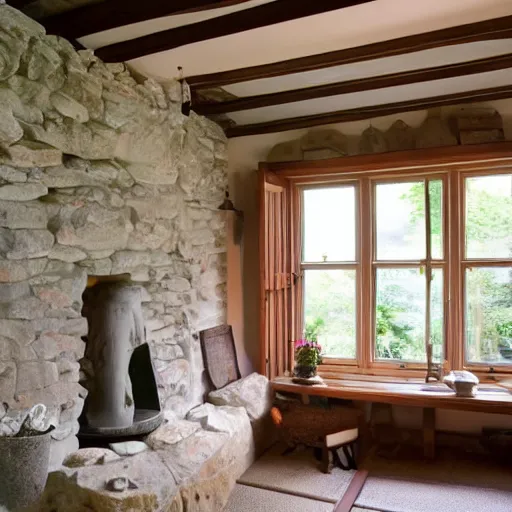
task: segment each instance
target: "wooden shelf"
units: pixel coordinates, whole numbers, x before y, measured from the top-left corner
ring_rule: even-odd
[[[325,379],[325,386],[309,386],[294,384],[288,377],[278,377],[272,381],[272,388],[276,391],[290,392],[302,395],[311,395],[352,400],[392,404],[396,405],[469,411],[512,415],[512,394],[506,392],[498,386],[486,384],[480,386],[476,397],[472,398],[457,397],[446,385],[432,383],[428,384],[417,382],[379,382],[364,380],[343,380]],[[439,391],[430,390],[437,387]],[[425,387],[430,389],[424,392]]]

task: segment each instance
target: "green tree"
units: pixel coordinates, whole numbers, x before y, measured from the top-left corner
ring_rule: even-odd
[[[473,361],[499,361],[511,346],[512,342],[500,333],[501,327],[512,320],[512,271],[508,270],[509,279],[488,268],[470,268],[466,276],[466,340],[469,359]],[[465,238],[469,257],[485,257],[494,250],[502,254],[508,250],[508,257],[512,256],[512,178],[508,186],[510,194],[496,193],[492,187],[482,186],[481,178],[471,178],[466,181],[465,200]],[[440,180],[429,181],[432,241],[434,247],[437,237],[442,237],[442,184]],[[410,219],[411,230],[424,221],[425,215],[424,184],[420,182],[413,185],[408,193],[403,198],[411,203],[413,209]],[[432,330],[434,343],[442,330],[433,326]]]

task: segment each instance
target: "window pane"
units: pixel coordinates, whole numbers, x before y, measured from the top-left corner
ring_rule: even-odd
[[[305,335],[308,339],[316,337],[322,346],[324,355],[345,358],[355,358],[356,352],[356,270],[306,270],[305,275],[305,295],[304,299],[305,315]]]
[[[394,183],[376,184],[376,218],[377,260],[415,260],[424,259],[426,255],[425,240],[425,221],[424,182],[409,182],[405,183]]]
[[[431,235],[431,255],[433,259],[443,259],[443,190],[442,188],[443,184],[441,180],[429,180],[430,211]]]
[[[491,176],[471,177],[466,179],[466,258],[512,258],[512,174]]]
[[[355,186],[350,186],[304,190],[304,244],[303,261],[310,262],[319,262],[352,261],[356,261],[355,204]]]
[[[444,360],[444,302],[443,269],[432,269],[431,294],[431,328],[430,338],[433,346],[433,361],[439,363]],[[426,361],[426,356],[422,358]]]
[[[466,358],[469,362],[484,363],[512,363],[512,268],[497,267],[471,268],[466,270]]]
[[[376,358],[381,360],[426,361],[426,356],[424,339],[425,331],[425,277],[419,268],[409,269],[382,269],[377,269],[376,282]]]

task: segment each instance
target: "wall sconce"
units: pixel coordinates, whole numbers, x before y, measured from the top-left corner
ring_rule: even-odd
[[[244,221],[244,215],[243,211],[236,209],[233,203],[229,197],[229,191],[226,190],[224,202],[217,208],[224,211],[230,211],[234,212],[236,216],[234,226],[234,231],[233,235],[234,241],[236,245],[240,245],[241,243],[243,233]]]

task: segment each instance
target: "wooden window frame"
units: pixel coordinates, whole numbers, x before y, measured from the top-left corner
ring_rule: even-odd
[[[512,164],[511,166],[498,169],[474,169],[462,170],[459,174],[458,189],[460,193],[459,209],[458,213],[460,230],[458,236],[459,255],[458,268],[459,274],[460,290],[459,301],[460,351],[458,363],[464,368],[473,372],[488,375],[504,373],[512,373],[512,363],[502,363],[490,364],[486,362],[479,363],[467,361],[466,353],[465,307],[466,295],[466,268],[493,267],[508,267],[512,268],[512,258],[468,258],[466,255],[466,182],[467,178],[474,177],[496,176],[502,174],[512,174]]]
[[[367,366],[372,369],[417,370],[423,372],[427,370],[427,364],[423,362],[389,360],[389,361],[376,359],[376,333],[375,329],[376,317],[376,276],[378,268],[425,268],[426,301],[430,301],[430,286],[428,282],[428,277],[433,269],[441,269],[443,273],[443,310],[445,319],[443,329],[443,353],[446,357],[448,350],[448,325],[446,319],[448,288],[448,259],[449,251],[446,234],[449,222],[447,212],[448,197],[447,192],[448,172],[431,172],[423,174],[416,173],[411,175],[404,172],[401,176],[389,177],[380,176],[371,178],[371,208],[370,213],[372,226],[366,235],[371,248],[371,259],[364,263],[371,269],[371,287],[365,291],[370,294],[370,307],[371,329],[369,342],[370,346],[370,359]],[[381,260],[377,259],[376,210],[376,188],[378,184],[387,183],[399,183],[401,182],[416,182],[425,184],[425,245],[426,251],[425,258],[418,260]],[[442,181],[442,200],[443,254],[442,258],[431,258],[430,209],[428,205],[427,193],[428,183],[435,180]],[[430,331],[430,306],[426,306],[425,327],[428,331],[424,334],[427,338]]]
[[[463,272],[464,228],[463,221],[458,221],[464,218],[464,191],[462,184],[465,177],[471,175],[510,173],[512,168],[512,142],[503,142],[490,144],[427,149],[348,157],[317,161],[299,162],[260,163],[260,169],[273,172],[281,178],[289,181],[296,214],[291,218],[297,221],[291,228],[291,238],[301,232],[300,209],[300,186],[327,185],[355,181],[359,183],[358,226],[362,232],[372,230],[373,205],[365,209],[361,199],[367,196],[373,182],[379,179],[387,180],[427,176],[433,178],[443,175],[444,233],[444,246],[443,263],[445,271],[444,281],[445,317],[445,357],[453,369],[471,368],[483,381],[491,381],[510,376],[512,365],[491,368],[484,365],[466,365],[464,353],[465,347],[463,323],[464,315],[464,279]],[[373,364],[373,343],[363,341],[373,338],[373,289],[372,268],[363,262],[373,259],[372,244],[363,236],[359,236],[360,273],[358,280],[360,290],[371,290],[370,294],[358,293],[358,331],[357,364],[331,360],[323,364],[320,373],[329,378],[347,377],[351,374],[376,376],[385,379],[398,377],[402,379],[424,377],[426,365],[409,366],[404,369],[388,364]],[[301,269],[300,251],[296,245],[292,258],[296,269]],[[301,332],[300,308],[297,304],[294,325],[295,332]],[[364,322],[360,311],[372,311],[372,321]],[[502,262],[493,262],[493,265],[506,265]]]
[[[303,212],[304,191],[314,189],[344,187],[353,187],[354,191],[355,209],[354,213],[355,225],[355,261],[319,262],[306,262],[302,260],[302,254],[304,250],[303,242],[301,247],[300,266],[301,274],[308,270],[320,270],[324,269],[337,270],[355,270],[356,274],[356,355],[355,359],[331,357],[328,358],[330,364],[340,365],[351,368],[358,367],[361,354],[362,339],[361,326],[362,309],[361,300],[362,295],[361,276],[362,265],[361,256],[361,219],[360,221],[362,195],[361,190],[361,184],[359,179],[342,180],[338,180],[323,184],[316,183],[299,185],[300,197],[299,209]],[[304,220],[305,216],[302,213],[300,227],[302,236],[301,237],[302,243],[304,239],[305,225]],[[305,285],[305,279],[302,279],[302,298],[304,297]]]

